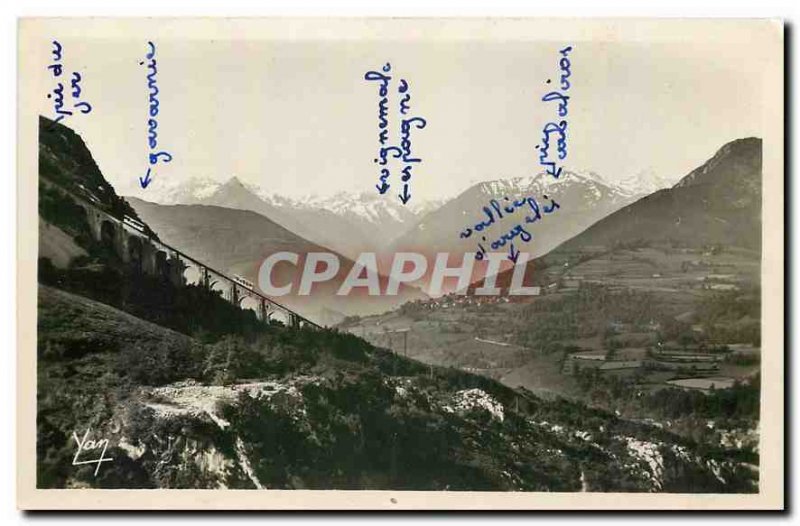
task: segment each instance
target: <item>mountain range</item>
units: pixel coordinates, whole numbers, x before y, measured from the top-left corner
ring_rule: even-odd
[[[583,173],[607,186],[614,187],[620,191],[634,197],[641,197],[662,189],[668,188],[675,184],[676,178],[666,177],[657,173],[651,168],[646,168],[636,172],[625,175],[613,180],[602,176],[602,175],[590,170],[575,170],[581,173]]]
[[[711,244],[721,244],[759,250],[761,245],[761,212],[762,140],[757,138],[744,138],[727,143],[716,152],[713,157],[681,179],[672,188],[660,190],[642,198],[601,220],[580,234],[558,247],[558,251],[568,251],[594,246],[607,246],[644,240],[652,243],[669,242],[695,247]]]
[[[191,178],[182,182],[167,183],[139,195],[141,199],[164,205],[211,205],[256,212],[309,240],[355,259],[362,251],[378,252],[384,249],[398,233],[402,233],[428,211],[439,206],[442,202],[436,201],[410,204],[406,207],[395,201],[384,199],[378,193],[366,192],[355,195],[341,192],[329,197],[323,197],[311,195],[300,199],[285,197],[266,191],[255,185],[245,183],[235,176],[223,183],[207,178]]]
[[[641,198],[602,218],[584,230],[559,245],[528,265],[540,270],[591,257],[595,254],[613,251],[614,247],[639,245],[699,248],[714,246],[735,247],[748,250],[757,255],[761,248],[762,139],[757,138],[743,138],[726,143],[707,161],[683,177],[669,189],[662,189]],[[501,287],[510,284],[511,273],[507,271],[499,274],[498,283]],[[538,273],[539,279],[545,279],[546,274]]]
[[[389,254],[406,251],[460,253],[476,251],[476,239],[462,239],[459,233],[483,219],[482,210],[491,202],[530,196],[545,204],[547,195],[559,204],[557,211],[528,228],[534,239],[517,247],[544,265],[572,253],[632,242],[667,242],[693,246],[720,244],[756,249],[760,247],[761,140],[752,138],[733,141],[723,146],[712,158],[671,186],[644,195],[640,193],[665,185],[669,181],[648,171],[612,184],[597,173],[565,171],[557,180],[543,173],[532,176],[491,180],[474,185],[448,201],[409,208],[375,194],[350,195],[341,193],[329,198],[310,197],[303,201],[274,195],[234,178],[222,183],[196,178],[153,194],[153,199],[166,203],[186,202],[182,205],[151,205],[141,200],[130,199],[139,214],[181,248],[218,263],[227,271],[240,273],[256,282],[258,264],[268,251],[283,250],[273,241],[289,234],[302,241],[289,243],[295,252],[333,251],[353,260],[362,252]],[[253,216],[241,216],[234,211],[254,212],[265,219],[257,228],[244,231],[239,226],[251,224]],[[330,304],[320,306],[351,315],[353,306]],[[490,241],[509,231],[495,227]],[[195,246],[199,231],[206,246]],[[235,254],[248,256],[232,262]]]
[[[197,177],[175,182],[159,182],[138,195],[140,199],[163,205],[210,205],[256,212],[304,238],[354,259],[362,252],[391,252],[404,248],[419,248],[456,251],[470,247],[457,242],[457,235],[462,222],[468,213],[478,212],[489,199],[501,199],[505,196],[540,195],[548,191],[557,193],[566,207],[558,230],[541,234],[533,251],[536,256],[575,234],[599,218],[656,189],[668,186],[667,182],[651,172],[641,173],[612,182],[593,172],[567,172],[559,181],[548,181],[544,175],[493,180],[475,184],[454,198],[412,202],[406,206],[373,192],[355,194],[342,192],[326,197],[310,195],[301,199],[282,196],[232,177],[223,183],[213,179]],[[450,239],[455,232],[456,244]]]
[[[617,186],[604,183],[596,175],[564,171],[558,180],[544,173],[532,176],[488,181],[473,186],[438,209],[429,213],[411,229],[393,243],[391,251],[431,251],[456,253],[473,252],[477,250],[476,239],[462,239],[460,233],[465,229],[486,218],[482,210],[493,200],[503,203],[508,199],[514,200],[530,196],[542,204],[548,204],[545,194],[556,201],[560,208],[550,217],[545,217],[529,230],[534,237],[531,242],[519,248],[535,257],[541,256],[559,244],[569,239],[603,217],[632,202],[638,196],[630,191]],[[504,231],[493,232],[490,241],[511,228],[513,221],[505,220]],[[487,249],[489,242],[483,242]]]

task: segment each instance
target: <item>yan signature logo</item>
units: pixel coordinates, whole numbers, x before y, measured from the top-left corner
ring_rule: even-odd
[[[77,444],[78,448],[71,464],[75,466],[89,464],[96,464],[95,475],[96,477],[103,462],[111,462],[114,458],[104,457],[109,443],[107,439],[103,438],[99,440],[90,440],[89,435],[92,428],[88,427],[85,432],[82,439],[79,439],[77,434],[73,431],[72,435]],[[96,457],[98,458],[87,459],[87,457]],[[99,458],[97,453],[99,450]]]

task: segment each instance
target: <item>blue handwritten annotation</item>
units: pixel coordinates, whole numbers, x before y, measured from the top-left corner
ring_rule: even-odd
[[[401,166],[401,172],[402,192],[398,194],[398,198],[405,206],[411,198],[410,190],[413,165],[422,162],[421,158],[412,156],[412,129],[424,129],[427,124],[426,118],[420,117],[408,116],[411,109],[411,98],[410,86],[407,80],[400,78],[397,88],[397,93],[401,96],[398,107],[400,118],[400,132],[399,143],[392,142],[389,137],[390,119],[390,106],[389,99],[392,67],[390,63],[386,63],[379,71],[368,71],[363,78],[368,82],[378,82],[378,94],[380,98],[378,104],[378,141],[379,145],[378,156],[372,161],[380,166],[379,183],[374,186],[380,194],[386,194],[391,186],[389,180],[391,176],[390,159],[398,159]]]
[[[464,229],[460,234],[460,239],[466,239],[485,232],[496,223],[508,216],[512,216],[521,208],[529,207],[531,213],[527,214],[524,219],[510,229],[507,233],[503,233],[500,237],[493,241],[489,245],[492,250],[497,250],[509,245],[508,259],[516,264],[520,252],[513,242],[517,238],[526,244],[533,239],[533,234],[526,230],[524,225],[533,224],[541,220],[544,214],[552,214],[561,206],[545,194],[544,199],[549,200],[550,204],[541,206],[534,197],[528,196],[517,200],[511,201],[509,197],[504,197],[502,203],[495,199],[490,200],[487,206],[482,208],[485,219],[477,222],[473,225]],[[483,244],[479,241],[475,259],[480,261],[485,258],[487,251]],[[486,236],[482,235],[480,241],[487,242]]]
[[[146,55],[148,72],[147,77],[147,85],[149,90],[148,131],[148,144],[150,151],[148,158],[149,165],[144,178],[139,177],[139,181],[142,188],[146,188],[152,180],[152,166],[156,165],[159,161],[163,163],[169,163],[173,157],[169,152],[163,151],[158,151],[158,122],[156,118],[159,114],[159,89],[157,83],[157,74],[156,47],[153,42],[148,41],[148,46],[149,50]],[[144,65],[144,60],[138,63]]]
[[[567,149],[568,105],[570,97],[567,93],[570,89],[571,64],[569,56],[573,49],[571,45],[560,50],[559,69],[560,76],[559,89],[551,91],[544,95],[541,100],[545,102],[557,102],[557,114],[560,120],[548,122],[543,128],[541,144],[535,147],[539,152],[539,164],[546,169],[547,173],[558,179],[563,167],[557,165],[566,158],[568,153]],[[551,135],[555,135],[556,143],[556,154],[557,160],[552,157],[550,150]],[[552,79],[548,79],[545,83],[550,84]]]
[[[47,98],[53,100],[53,107],[55,115],[54,121],[59,122],[65,118],[73,115],[76,111],[82,114],[87,114],[92,111],[92,107],[90,103],[82,99],[82,94],[83,90],[81,84],[82,76],[78,71],[73,71],[70,76],[67,96],[71,97],[72,103],[71,107],[65,107],[65,86],[63,82],[57,82],[51,92],[47,94]],[[52,40],[52,59],[47,68],[52,74],[54,79],[59,79],[64,75],[63,54],[63,47],[61,43],[56,40]]]

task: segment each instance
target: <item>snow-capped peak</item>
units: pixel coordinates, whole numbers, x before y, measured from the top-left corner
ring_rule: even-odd
[[[656,174],[652,168],[647,168],[637,172],[613,179],[604,177],[592,171],[584,171],[582,172],[607,186],[615,188],[620,192],[633,197],[641,197],[652,193],[659,190],[671,187],[677,181],[674,181]]]
[[[489,195],[504,195],[517,196],[530,193],[541,194],[558,190],[562,191],[567,187],[577,184],[594,188],[603,187],[608,187],[606,191],[618,192],[617,186],[608,183],[592,172],[587,173],[568,171],[564,170],[558,179],[544,172],[532,175],[486,181],[479,184],[480,190]]]
[[[168,205],[181,204],[193,204],[201,201],[212,195],[220,188],[221,184],[217,181],[210,178],[200,177],[193,177],[188,179],[178,180],[163,178],[154,179],[152,183],[147,188],[145,193],[141,193],[140,197],[149,201],[156,203]]]
[[[647,195],[661,189],[669,188],[675,184],[678,180],[668,179],[657,174],[651,169],[645,169],[621,179],[618,184],[623,187],[628,188],[639,195]]]

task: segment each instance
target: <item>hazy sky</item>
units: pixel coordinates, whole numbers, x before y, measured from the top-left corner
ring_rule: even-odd
[[[539,100],[548,90],[545,80],[556,78],[559,47],[573,44],[567,168],[592,170],[611,180],[648,170],[675,180],[706,160],[724,143],[738,137],[761,135],[761,63],[748,52],[749,41],[663,43],[466,41],[307,41],[175,39],[161,37],[157,42],[159,100],[159,146],[173,154],[173,161],[156,169],[153,184],[139,196],[158,192],[160,183],[201,176],[224,180],[233,176],[283,195],[371,191],[379,173],[372,161],[377,151],[377,83],[364,81],[364,73],[392,62],[391,128],[397,132],[396,81],[400,76],[410,82],[411,114],[427,118],[427,128],[412,131],[414,153],[424,160],[415,168],[412,190],[417,199],[450,196],[481,180],[530,175],[540,171],[535,150],[544,124],[555,117],[555,105]],[[147,167],[147,71],[138,63],[144,59],[147,39],[113,35],[100,38],[63,38],[65,67],[82,72],[84,97],[93,104],[92,114],[64,121],[82,135],[108,180],[123,194],[133,193]],[[42,93],[42,114],[52,116],[52,105]],[[43,41],[41,61],[48,59],[49,46]]]

